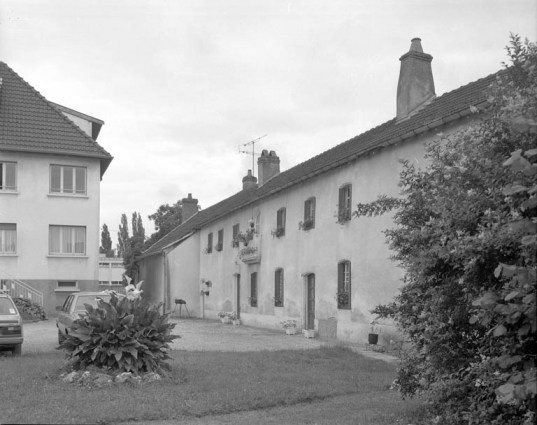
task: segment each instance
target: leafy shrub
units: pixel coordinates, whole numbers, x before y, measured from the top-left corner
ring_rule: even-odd
[[[402,358],[398,374],[398,383],[403,396],[425,395],[438,424],[531,424],[535,422],[537,386],[535,364],[537,348],[537,325],[535,304],[537,248],[537,46],[528,42],[524,45],[514,35],[508,51],[514,65],[498,75],[488,97],[492,107],[483,112],[470,108],[479,118],[473,125],[426,148],[429,165],[425,170],[417,170],[408,162],[404,162],[400,178],[401,198],[380,197],[376,202],[358,206],[357,216],[379,215],[396,208],[394,218],[398,227],[385,231],[390,246],[395,252],[394,258],[405,268],[404,285],[394,302],[372,311],[380,316],[394,318],[405,337],[412,345]]]
[[[19,311],[26,313],[41,320],[47,320],[47,315],[45,311],[42,306],[27,299],[17,297],[12,299],[13,300]]]
[[[137,373],[146,372],[154,372],[161,373],[163,369],[170,370],[171,366],[164,361],[170,359],[166,351],[170,349],[169,343],[180,336],[170,335],[175,325],[168,323],[168,314],[160,314],[161,304],[152,307],[141,297],[133,298],[128,296],[120,298],[113,292],[109,303],[99,299],[97,309],[87,304],[85,306],[87,313],[84,317],[74,321],[73,328],[75,334],[68,335],[66,339],[59,348],[67,350],[72,361],[72,365],[75,369],[84,368],[91,365],[101,368]]]

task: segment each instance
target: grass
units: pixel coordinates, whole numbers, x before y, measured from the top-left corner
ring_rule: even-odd
[[[395,376],[395,366],[381,361],[367,359],[343,347],[324,347],[316,350],[295,350],[271,352],[207,352],[173,351],[171,363],[173,370],[170,378],[136,387],[130,385],[91,389],[73,384],[65,384],[58,379],[59,370],[64,361],[62,352],[30,355],[18,358],[0,357],[0,374],[2,381],[0,388],[0,423],[117,423],[122,422],[178,419],[195,421],[204,417],[203,424],[216,415],[256,411],[260,409],[293,407],[300,416],[301,406],[314,406],[320,403],[329,403],[322,411],[334,410],[327,423],[338,423],[336,419],[354,411],[353,419],[365,418],[366,422],[351,422],[369,424],[398,424],[393,418],[412,417],[421,409],[418,401],[402,402],[396,393],[388,389]],[[348,403],[338,407],[338,397],[353,397],[367,410],[355,411],[356,407]],[[287,408],[286,418],[292,418],[292,411]]]

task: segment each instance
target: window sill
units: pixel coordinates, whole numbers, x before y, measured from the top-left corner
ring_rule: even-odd
[[[80,259],[88,259],[89,257],[90,256],[84,255],[71,255],[67,254],[63,255],[49,255],[51,254],[47,255],[47,258],[61,258]]]
[[[58,193],[48,193],[47,195],[48,197],[57,198],[68,198],[85,199],[89,199],[89,196],[85,195],[68,194]]]
[[[1,194],[12,195],[19,195],[20,192],[18,191],[1,190],[0,190],[0,196]]]
[[[78,288],[57,288],[53,290],[56,292],[80,292],[80,289]]]
[[[16,253],[0,253],[0,257],[18,257],[18,254]]]

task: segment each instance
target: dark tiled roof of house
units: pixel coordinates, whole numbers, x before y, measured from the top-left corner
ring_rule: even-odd
[[[165,247],[172,245],[190,233],[196,231],[222,217],[310,178],[352,161],[359,157],[372,151],[404,140],[433,129],[447,123],[471,114],[470,105],[482,109],[488,106],[486,91],[501,71],[459,88],[434,99],[427,105],[407,119],[398,123],[393,119],[332,148],[272,178],[261,187],[242,191],[206,209],[199,212],[190,219],[173,230],[143,253],[141,258],[159,253]]]
[[[46,99],[8,66],[0,61],[0,150],[10,151],[68,155],[95,158],[101,160],[101,177],[112,160],[111,155],[68,118],[53,104]]]

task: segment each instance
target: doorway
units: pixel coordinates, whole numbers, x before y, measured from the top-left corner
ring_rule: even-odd
[[[236,308],[237,318],[240,319],[240,309],[241,301],[240,297],[241,289],[241,275],[237,273],[236,278]]]
[[[309,274],[306,278],[306,329],[311,330],[315,329],[315,274]]]

